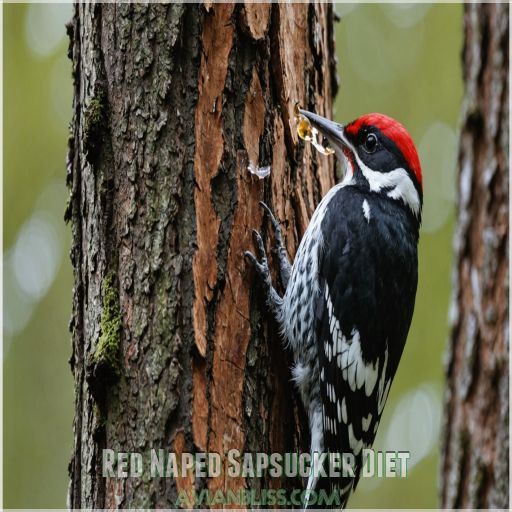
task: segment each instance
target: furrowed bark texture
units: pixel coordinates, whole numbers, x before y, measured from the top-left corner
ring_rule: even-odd
[[[75,446],[70,468],[69,506],[74,507],[171,507],[180,490],[257,488],[261,486],[302,485],[297,482],[195,478],[191,472],[182,478],[149,478],[146,472],[151,448],[174,452],[215,452],[225,455],[230,448],[242,451],[294,451],[307,442],[304,416],[290,382],[289,363],[275,325],[271,323],[242,252],[253,247],[251,228],[269,230],[258,202],[264,199],[283,223],[288,249],[292,257],[317,202],[336,181],[333,161],[298,143],[292,114],[295,102],[329,117],[336,86],[331,5],[207,4],[185,4],[77,4],[69,29],[75,88],[73,128],[69,143],[68,178],[71,196],[66,216],[71,222],[73,234],[72,259],[75,281],[71,327],[73,342],[71,363],[76,383]],[[101,477],[102,449],[143,453],[145,474],[140,478]],[[263,181],[247,172],[248,165],[272,165],[271,176]]]
[[[509,7],[505,4],[466,4],[465,9],[465,44],[463,59],[466,89],[460,147],[458,184],[459,192],[458,217],[455,239],[454,291],[451,316],[452,330],[447,361],[447,386],[445,400],[445,420],[440,481],[442,506],[449,508],[487,508],[508,509],[509,505],[509,366],[508,295],[509,291],[508,252],[509,235],[508,226],[509,183],[508,179],[509,137],[508,97],[509,49]]]

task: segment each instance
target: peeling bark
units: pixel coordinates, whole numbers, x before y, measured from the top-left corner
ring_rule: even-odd
[[[465,9],[465,44],[463,60],[466,89],[460,145],[458,185],[459,190],[457,227],[454,240],[455,257],[451,319],[452,328],[446,367],[447,385],[445,400],[445,421],[441,469],[441,504],[445,508],[509,509],[509,344],[508,303],[509,289],[508,256],[509,185],[508,176],[509,148],[508,86],[509,70],[509,7],[505,4],[466,4]]]
[[[69,506],[76,508],[172,508],[179,490],[230,489],[302,485],[298,483],[194,478],[104,478],[101,473],[102,449],[142,453],[146,463],[151,448],[177,452],[215,451],[224,456],[232,447],[244,451],[294,451],[307,444],[304,414],[290,383],[289,362],[276,328],[259,305],[264,303],[242,251],[252,247],[251,228],[267,230],[258,202],[264,198],[283,222],[288,250],[292,256],[320,197],[335,183],[334,162],[299,144],[292,119],[295,101],[324,115],[330,115],[336,87],[331,4],[204,4],[76,4],[73,22],[68,28],[75,90],[73,123],[69,146],[67,178],[71,196],[66,216],[71,222],[73,235],[71,258],[74,269],[73,315],[70,325],[73,341],[71,364],[75,380],[74,454],[70,466]],[[261,181],[246,170],[249,163],[273,166],[270,178]]]

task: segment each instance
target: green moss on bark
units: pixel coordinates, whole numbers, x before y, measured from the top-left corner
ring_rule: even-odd
[[[103,89],[99,88],[94,97],[91,98],[84,112],[84,127],[83,138],[88,160],[95,159],[101,146],[102,136],[105,130],[107,117],[107,112],[106,95]]]
[[[98,93],[98,95],[90,100],[90,102],[85,112],[84,127],[84,135],[86,138],[89,137],[99,130],[102,126],[104,118],[104,97],[103,93]]]
[[[120,343],[121,319],[118,290],[116,286],[115,274],[111,271],[103,281],[102,290],[103,305],[100,325],[101,327],[101,335],[96,348],[93,359],[97,363],[102,363],[108,365],[116,377],[121,376],[121,350]]]

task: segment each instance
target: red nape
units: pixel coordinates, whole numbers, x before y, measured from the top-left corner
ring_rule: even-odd
[[[363,127],[369,126],[373,126],[377,128],[387,137],[394,142],[402,153],[410,168],[414,173],[421,187],[422,187],[422,173],[419,158],[413,140],[403,125],[397,121],[385,115],[377,113],[373,113],[362,116],[345,127],[345,132],[354,138]]]

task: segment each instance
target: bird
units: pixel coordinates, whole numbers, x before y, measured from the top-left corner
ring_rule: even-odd
[[[254,269],[263,291],[267,308],[274,317],[293,355],[292,377],[298,390],[308,418],[310,437],[310,454],[349,454],[352,471],[333,473],[311,472],[306,485],[307,496],[322,488],[337,493],[339,508],[345,507],[361,476],[365,450],[372,446],[389,392],[398,367],[413,317],[418,279],[418,247],[423,201],[422,169],[413,140],[404,126],[393,118],[377,113],[366,114],[347,124],[343,125],[300,108],[300,115],[316,130],[326,148],[345,164],[345,177],[330,189],[317,206],[302,238],[292,266],[285,247],[280,223],[266,204],[261,203],[273,228],[279,275],[284,294],[280,296],[272,281],[264,243],[260,233],[253,229],[256,255],[246,250],[245,256]],[[326,469],[331,468],[333,459],[327,458]],[[312,506],[306,497],[305,507]]]

